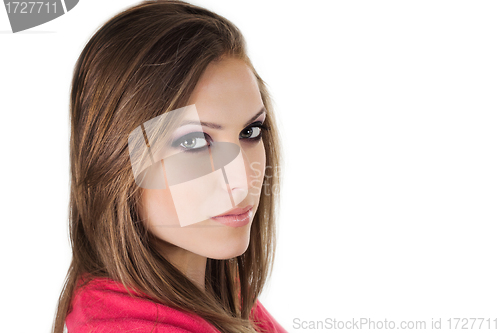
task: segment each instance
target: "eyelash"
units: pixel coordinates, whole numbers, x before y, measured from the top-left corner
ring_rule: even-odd
[[[209,146],[212,141],[209,135],[203,132],[192,132],[181,137],[172,142],[172,148],[178,148],[185,152],[191,153],[195,153],[200,152],[204,150]],[[259,121],[251,124],[241,132],[254,128],[258,127],[260,131],[257,137],[251,138],[240,138],[240,140],[244,140],[250,142],[257,142],[261,140],[263,132],[269,129],[267,126],[263,125],[263,123]],[[191,139],[197,139],[195,138],[201,139],[201,138],[205,139],[209,144],[199,148],[194,148],[190,149],[188,148],[184,148],[180,146],[184,141]]]

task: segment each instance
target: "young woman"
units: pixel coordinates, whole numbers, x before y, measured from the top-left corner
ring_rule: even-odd
[[[115,16],[97,31],[84,48],[75,66],[71,95],[71,157],[70,234],[73,255],[57,310],[53,332],[62,333],[66,324],[69,333],[112,332],[285,332],[258,300],[274,261],[276,208],[279,192],[278,173],[269,170],[279,170],[280,156],[279,142],[271,101],[264,82],[256,72],[246,54],[245,43],[240,31],[228,20],[208,10],[180,1],[146,1]]]

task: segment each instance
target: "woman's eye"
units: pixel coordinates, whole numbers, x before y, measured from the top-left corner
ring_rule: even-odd
[[[197,149],[202,147],[206,145],[207,142],[206,141],[204,138],[200,138],[196,137],[197,138],[190,138],[185,140],[180,144],[183,148],[190,149]]]
[[[208,142],[204,135],[204,133],[190,133],[174,141],[171,145],[175,148],[181,147],[184,150],[197,150],[202,149],[206,147],[208,147]]]
[[[241,137],[245,139],[251,139],[259,137],[259,136],[261,132],[261,127],[257,126],[253,126],[246,129],[241,132]]]

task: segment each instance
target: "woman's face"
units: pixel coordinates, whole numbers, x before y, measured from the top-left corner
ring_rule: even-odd
[[[256,79],[249,67],[242,61],[234,58],[225,58],[219,62],[214,62],[209,65],[197,84],[187,105],[194,105],[199,123],[182,125],[175,129],[172,134],[178,146],[169,147],[170,151],[169,155],[187,156],[188,160],[197,153],[190,149],[206,148],[205,153],[211,152],[210,157],[215,156],[216,145],[211,145],[211,142],[223,142],[240,151],[239,157],[225,167],[196,180],[205,182],[201,191],[187,185],[175,186],[166,186],[166,189],[143,189],[140,214],[148,230],[160,240],[165,241],[179,248],[213,259],[227,259],[243,254],[248,247],[252,222],[259,203],[265,168],[265,149],[261,138],[263,129],[259,127],[264,121],[266,115]],[[215,217],[234,213],[234,209],[245,209],[251,207],[248,215],[225,218]],[[186,221],[185,216],[198,216],[197,220]],[[170,245],[160,242],[166,248],[173,248]],[[162,164],[165,172],[166,162]],[[211,159],[213,168],[215,159]]]

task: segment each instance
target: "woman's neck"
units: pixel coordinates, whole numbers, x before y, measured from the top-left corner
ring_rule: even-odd
[[[206,257],[197,254],[171,244],[164,243],[161,247],[161,254],[172,264],[183,273],[196,285],[204,292],[205,290],[205,273],[207,261]]]

